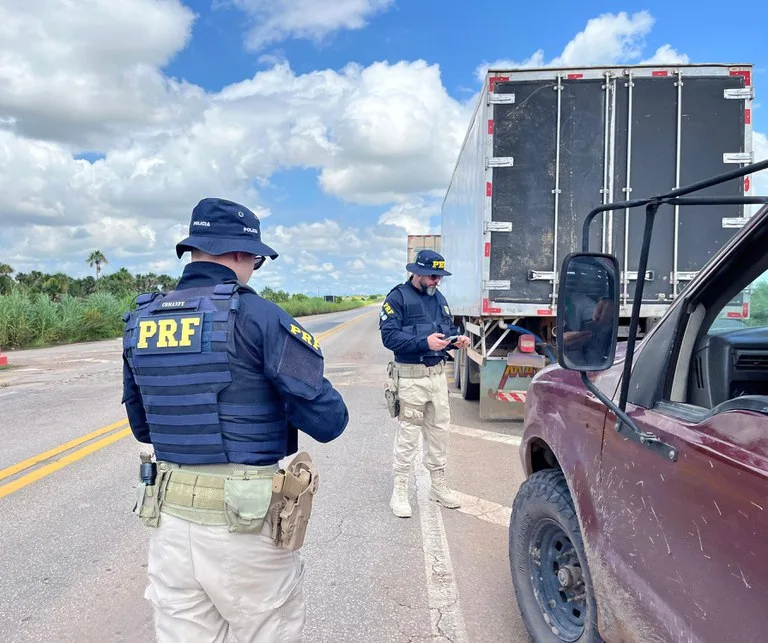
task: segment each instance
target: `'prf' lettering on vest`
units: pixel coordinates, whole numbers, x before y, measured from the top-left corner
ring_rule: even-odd
[[[312,335],[294,324],[291,324],[290,329],[291,333],[299,337],[308,344],[317,350],[320,348],[319,343]]]
[[[202,340],[200,330],[202,322],[202,315],[182,316],[176,316],[164,316],[153,319],[141,319],[138,324],[139,334],[136,347],[138,351],[148,353],[170,351],[167,349],[175,349],[185,352],[196,352],[201,350]]]

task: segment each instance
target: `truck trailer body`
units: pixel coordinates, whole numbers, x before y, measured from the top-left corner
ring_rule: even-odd
[[[442,206],[441,251],[453,275],[440,284],[458,324],[472,336],[473,346],[456,358],[456,380],[466,399],[480,398],[481,418],[521,417],[527,387],[534,374],[553,358],[559,265],[568,253],[580,248],[583,217],[595,206],[664,192],[752,162],[752,66],[748,64],[693,65],[489,70]],[[745,222],[751,210],[737,204],[698,209],[663,207],[654,233],[641,311],[641,332],[647,332],[701,269]],[[605,214],[591,232],[593,246],[618,257],[622,271],[621,317],[628,319],[637,276],[630,268],[637,264],[642,236],[642,217],[630,217],[626,210]],[[706,196],[750,195],[750,179],[708,189]],[[533,333],[536,349],[527,340],[520,346],[520,336]]]

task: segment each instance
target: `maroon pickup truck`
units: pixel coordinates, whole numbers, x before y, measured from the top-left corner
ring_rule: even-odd
[[[713,205],[718,197],[690,197],[685,195],[768,167],[764,162],[655,198],[629,203],[646,207],[646,225],[627,343],[617,346],[621,286],[616,257],[587,251],[566,257],[560,275],[557,339],[559,363],[539,372],[528,391],[521,455],[526,478],[514,501],[509,533],[510,566],[518,604],[532,638],[542,642],[768,642],[768,556],[764,550],[768,533],[768,206],[757,212],[688,285],[659,322],[638,341],[638,317],[655,213],[662,205]],[[588,250],[588,226],[597,213],[628,204],[610,204],[592,212],[584,226],[584,251]],[[738,315],[732,304],[746,291],[752,298]],[[735,197],[729,203],[767,203],[763,197]],[[671,207],[658,214],[670,217]]]

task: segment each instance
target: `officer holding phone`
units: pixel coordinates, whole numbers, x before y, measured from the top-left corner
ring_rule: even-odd
[[[382,307],[379,326],[383,345],[394,353],[394,361],[389,364],[388,400],[392,401],[389,411],[400,420],[394,442],[394,487],[390,505],[395,516],[406,518],[412,515],[408,497],[408,484],[411,466],[418,444],[419,433],[423,434],[426,454],[425,465],[430,472],[432,481],[429,498],[448,508],[457,508],[461,504],[455,493],[447,486],[445,477],[450,419],[450,409],[445,363],[448,349],[469,347],[469,337],[460,335],[453,321],[447,301],[437,288],[442,278],[452,274],[445,270],[445,259],[433,250],[421,250],[413,263],[406,264],[406,270],[411,274],[406,282],[395,287],[389,292]]]

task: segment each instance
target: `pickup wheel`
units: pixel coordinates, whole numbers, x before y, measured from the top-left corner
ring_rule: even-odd
[[[537,643],[598,643],[602,640],[597,629],[597,610],[581,533],[573,502],[563,472],[551,469],[534,473],[520,488],[514,502],[509,531],[509,554],[512,578],[519,607],[528,631]]]
[[[475,363],[467,354],[467,349],[461,349],[460,356],[461,365],[460,372],[460,388],[463,399],[468,400],[478,400],[480,396],[480,384],[476,382],[474,384],[471,380],[471,374],[474,374],[479,367]]]

